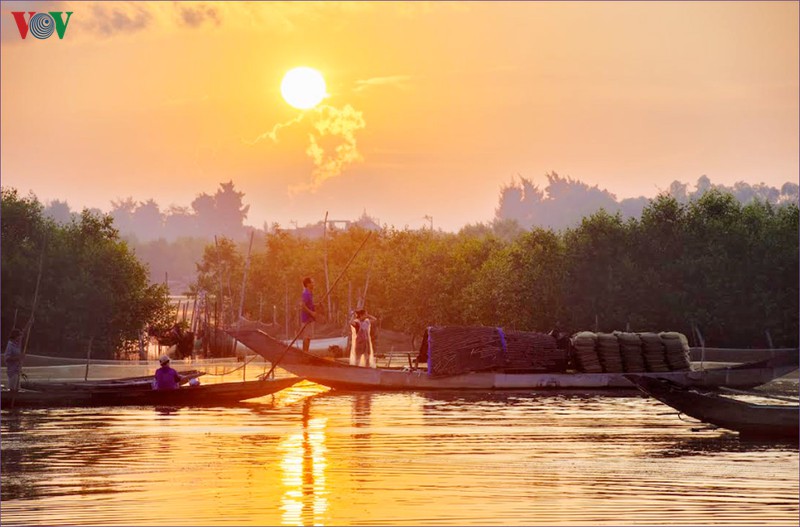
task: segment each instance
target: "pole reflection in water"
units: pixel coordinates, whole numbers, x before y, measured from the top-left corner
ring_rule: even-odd
[[[311,397],[302,402],[302,431],[288,436],[278,445],[282,456],[281,468],[284,490],[281,502],[282,518],[282,525],[322,525],[328,506],[325,469],[327,465],[325,439],[327,418],[311,418]]]

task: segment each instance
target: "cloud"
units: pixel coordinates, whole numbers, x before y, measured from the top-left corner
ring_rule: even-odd
[[[91,6],[91,17],[87,24],[89,30],[104,36],[109,36],[121,33],[134,33],[148,28],[153,22],[154,16],[147,6],[128,3],[118,4],[95,4]]]
[[[314,191],[327,180],[340,175],[346,166],[363,159],[358,151],[355,135],[356,131],[365,127],[365,123],[362,112],[356,110],[349,105],[345,105],[341,110],[330,106],[322,106],[318,108],[319,118],[313,125],[318,134],[309,134],[310,144],[306,152],[315,164],[311,183],[293,186],[289,188],[290,195],[305,191]],[[323,148],[319,140],[327,136],[341,140],[332,150]]]
[[[356,132],[366,126],[362,113],[349,105],[339,108],[327,105],[322,105],[300,114],[292,120],[274,125],[271,130],[260,135],[252,141],[244,141],[250,146],[267,139],[278,143],[278,134],[282,130],[309,120],[311,129],[308,135],[309,145],[305,151],[314,164],[311,181],[289,187],[289,194],[293,195],[302,192],[314,192],[326,181],[341,174],[347,166],[363,159],[357,148]]]
[[[356,85],[355,92],[362,92],[369,88],[379,86],[394,86],[402,88],[407,87],[409,80],[410,82],[411,77],[407,75],[396,75],[394,76],[374,77],[369,79],[359,80],[356,81]]]
[[[178,6],[178,11],[179,19],[181,24],[195,29],[207,21],[212,23],[216,26],[220,25],[222,21],[222,17],[219,10],[215,7],[203,4],[195,6],[188,6],[183,4]]]
[[[308,113],[300,113],[298,116],[284,123],[275,124],[269,132],[265,132],[258,136],[252,140],[244,140],[245,143],[252,146],[264,140],[269,139],[277,143],[278,141],[278,132],[284,128],[288,128],[303,121],[307,114]]]

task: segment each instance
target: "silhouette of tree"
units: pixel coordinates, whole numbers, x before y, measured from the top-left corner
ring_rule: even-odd
[[[44,209],[44,215],[49,218],[50,218],[58,224],[66,224],[72,221],[73,217],[73,214],[67,202],[58,200],[52,200]]]
[[[134,233],[140,240],[147,240],[158,239],[162,234],[164,218],[157,203],[152,198],[144,202],[140,202],[132,216],[132,222],[134,226]]]

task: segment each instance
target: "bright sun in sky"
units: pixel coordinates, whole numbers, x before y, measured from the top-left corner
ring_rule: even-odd
[[[306,67],[297,67],[287,72],[283,78],[281,85],[281,93],[286,102],[290,105],[298,109],[304,110],[313,108],[319,104],[327,95],[325,81],[321,73],[312,68]]]

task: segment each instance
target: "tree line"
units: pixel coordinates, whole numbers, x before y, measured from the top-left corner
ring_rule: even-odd
[[[524,330],[583,330],[680,331],[691,337],[693,325],[700,329],[707,345],[737,347],[798,346],[798,205],[793,202],[777,205],[756,198],[744,206],[731,194],[714,188],[685,203],[666,193],[650,200],[637,219],[601,210],[585,217],[577,226],[558,231],[536,227],[529,229],[511,228],[507,222],[468,226],[457,233],[387,228],[373,235],[331,294],[330,320],[345,320],[348,310],[363,300],[370,312],[380,317],[382,326],[418,336],[428,325],[489,325]],[[324,263],[327,258],[330,283],[337,277],[368,232],[353,228],[329,233],[326,239],[306,240],[278,228],[266,234],[253,253],[245,288],[244,308],[246,317],[272,320],[272,305],[276,306],[278,325],[283,326],[288,297],[290,320],[295,320],[303,276],[313,276],[318,284],[316,298],[322,298],[326,285]],[[213,294],[231,309],[227,320],[234,320],[239,305],[246,246],[224,239],[206,247],[193,288]]]
[[[166,286],[151,284],[146,266],[139,261],[120,237],[111,217],[85,210],[65,223],[57,223],[45,215],[43,206],[34,195],[23,197],[13,188],[2,188],[1,260],[2,284],[0,313],[3,343],[13,327],[23,327],[34,318],[27,352],[58,356],[86,356],[89,352],[93,358],[116,358],[119,351],[137,341],[141,331],[147,324],[166,325],[174,318]]]
[[[618,200],[614,194],[597,186],[592,187],[578,180],[560,176],[555,171],[546,175],[547,183],[542,189],[529,178],[522,177],[501,188],[499,203],[495,213],[495,220],[515,220],[522,228],[541,227],[559,229],[577,226],[583,218],[601,209],[611,213],[620,212],[623,218],[640,217],[650,200],[642,196]],[[800,188],[797,183],[787,182],[779,188],[769,186],[762,183],[752,185],[741,181],[729,186],[714,183],[704,175],[697,179],[694,189],[690,189],[688,184],[675,180],[662,193],[673,197],[680,203],[684,204],[697,199],[710,190],[717,190],[731,195],[743,205],[759,200],[773,204],[796,203],[800,200]]]

